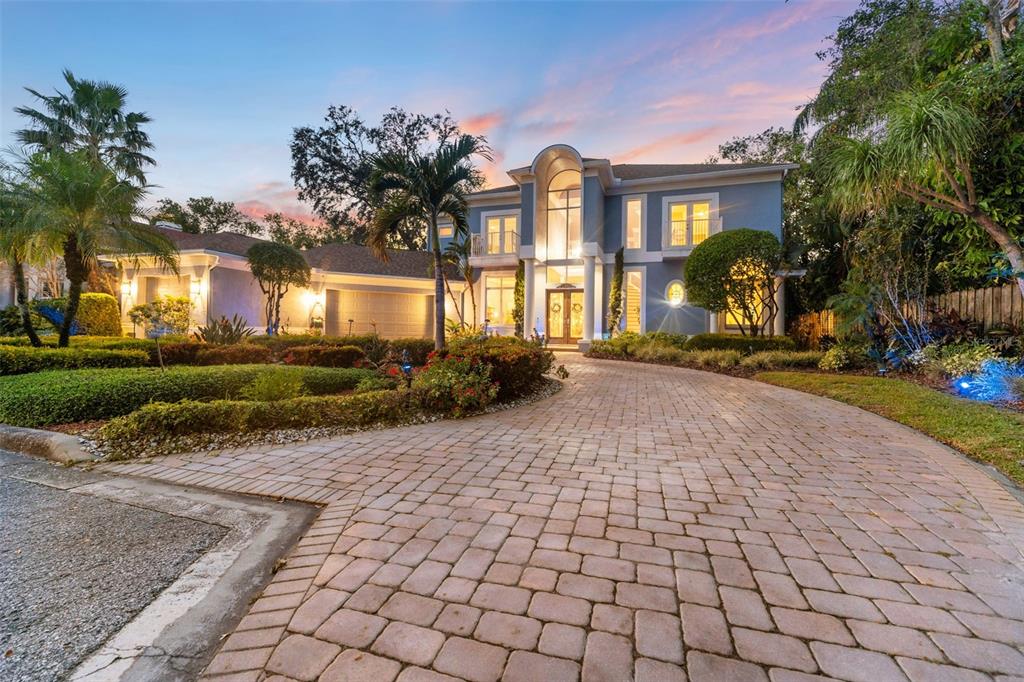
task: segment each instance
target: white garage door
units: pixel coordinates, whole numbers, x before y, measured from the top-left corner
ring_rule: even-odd
[[[423,338],[433,337],[431,321],[433,297],[419,294],[387,293],[350,290],[336,290],[328,289],[326,299],[326,331],[328,335],[340,336],[349,333],[351,320],[351,332],[355,334],[370,333],[375,322],[377,331],[384,338],[418,337]]]

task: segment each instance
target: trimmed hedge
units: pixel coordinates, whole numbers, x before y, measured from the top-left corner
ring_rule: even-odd
[[[764,351],[775,351],[782,350],[789,351],[796,350],[795,342],[790,338],[785,336],[765,337],[754,337],[732,334],[706,334],[691,336],[683,345],[683,350],[733,350],[747,355]]]
[[[285,352],[283,358],[285,363],[289,365],[296,365],[346,368],[354,366],[357,362],[365,358],[365,354],[361,348],[355,346],[309,345],[307,346],[295,346]]]
[[[498,387],[498,400],[503,402],[525,396],[537,387],[554,362],[554,355],[538,344],[512,337],[489,337],[483,340],[475,339],[454,342],[445,350],[440,353],[438,357],[466,358],[472,362],[480,362],[491,367],[490,378]]]
[[[117,454],[133,453],[138,442],[145,441],[152,447],[185,435],[204,433],[237,433],[264,430],[317,427],[363,427],[378,424],[384,425],[400,423],[421,414],[421,410],[408,391],[383,390],[344,396],[301,397],[271,402],[226,400],[203,402],[189,400],[173,404],[155,403],[143,407],[128,415],[113,419],[100,430],[98,437]]]
[[[744,357],[739,364],[744,367],[769,370],[779,368],[817,368],[825,353],[821,351],[763,351]]]
[[[335,337],[334,336],[299,335],[256,336],[249,338],[250,342],[270,348],[276,356],[283,357],[288,350],[298,347],[309,346],[353,346],[359,348],[368,355],[382,347],[385,351],[389,350],[400,356],[403,350],[408,350],[413,365],[418,366],[425,365],[429,355],[434,349],[433,339],[413,338],[406,338],[387,340],[372,334],[365,334]]]
[[[111,337],[120,337],[122,333],[119,304],[113,296],[103,293],[81,293],[78,310],[75,319],[82,333],[94,336]],[[56,298],[52,299],[39,299],[32,302],[32,307],[47,306],[63,310],[67,303],[67,298]]]
[[[253,364],[265,364],[273,362],[273,354],[269,348],[249,343],[222,346],[199,344],[195,356],[195,364],[200,365],[230,365]]]
[[[114,350],[83,348],[37,348],[22,346],[0,346],[0,375],[14,375],[32,373],[48,370],[63,370],[89,368],[113,368],[142,367],[149,363],[149,354],[139,350]]]
[[[353,389],[365,378],[375,376],[373,370],[288,367],[269,368],[263,364],[207,367],[175,367],[165,370],[142,368],[114,370],[82,370],[74,372],[45,372],[0,378],[0,423],[31,427],[103,419],[127,414],[150,402],[174,402],[186,399],[203,400],[234,398],[260,374],[269,371],[295,372],[302,375],[304,391],[310,395],[327,395]]]

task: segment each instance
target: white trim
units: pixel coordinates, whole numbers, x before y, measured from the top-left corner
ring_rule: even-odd
[[[637,271],[640,275],[640,333],[645,333],[647,326],[647,297],[646,287],[647,283],[646,270],[646,266],[640,266],[624,266],[623,271],[623,290],[622,288],[623,302],[622,315],[620,325],[621,330],[625,330],[626,314],[626,304],[628,300],[626,293],[628,289],[628,273]]]
[[[692,189],[773,182],[781,182],[784,175],[783,171],[762,172],[764,169],[749,169],[760,171],[755,173],[751,172],[745,175],[727,175],[722,172],[711,174],[705,173],[666,177],[662,178],[648,178],[632,180],[624,180],[611,187],[607,188],[605,192],[607,196],[615,195],[632,194],[640,192],[681,191]]]
[[[479,196],[467,195],[467,205],[476,207],[480,206],[499,205],[510,205],[509,202],[521,202],[521,193],[518,189],[505,192],[498,192],[490,193]]]
[[[675,309],[678,309],[688,305],[688,292],[685,283],[682,279],[677,278],[667,282],[664,292],[664,299],[669,306]],[[683,296],[682,301],[678,304],[672,304],[669,299],[669,290],[673,285],[678,283],[683,289]]]
[[[693,249],[692,238],[692,210],[688,210],[687,244],[682,246],[670,246],[671,226],[670,205],[675,204],[689,204],[705,202],[710,203],[709,220],[709,236],[718,233],[722,228],[719,212],[719,193],[675,195],[662,197],[662,214],[661,247],[664,255],[686,255]]]
[[[521,208],[516,209],[484,211],[480,214],[480,233],[482,247],[485,255],[490,257],[497,256],[518,254],[520,231],[522,225],[521,214]],[[516,217],[516,250],[508,252],[501,248],[497,253],[489,253],[489,232],[487,229],[487,223],[490,218],[505,218],[508,217]],[[503,219],[501,225],[501,235],[505,234]]]
[[[647,241],[646,237],[647,231],[648,208],[647,207],[647,193],[641,194],[623,195],[621,203],[621,214],[622,236],[621,244],[624,250],[624,256],[628,257],[629,254],[640,254],[646,251]],[[627,206],[629,202],[637,199],[641,202],[640,221],[640,247],[628,247],[627,243],[628,217]]]

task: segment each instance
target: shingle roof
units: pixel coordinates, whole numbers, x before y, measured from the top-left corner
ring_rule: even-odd
[[[302,251],[304,257],[311,267],[331,272],[431,279],[430,270],[432,255],[426,251],[388,250],[389,261],[385,263],[374,256],[368,247],[355,244],[332,243]],[[163,227],[155,228],[173,241],[179,250],[205,250],[244,256],[252,245],[266,240],[231,232],[199,234],[186,233],[179,230]]]
[[[625,180],[644,179],[675,176],[707,172],[764,167],[767,164],[751,163],[720,163],[716,164],[702,163],[700,164],[613,164],[611,168],[615,177]]]

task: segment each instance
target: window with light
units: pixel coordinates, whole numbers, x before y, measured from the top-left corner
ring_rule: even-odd
[[[492,325],[515,325],[514,307],[515,275],[490,275],[485,277],[485,316]]]
[[[699,202],[674,202],[669,204],[669,246],[674,247],[694,246],[701,243],[710,235],[711,227],[711,212],[710,203],[701,201]]]
[[[686,297],[685,288],[682,282],[677,280],[670,283],[667,288],[666,293],[666,299],[670,306],[675,307],[681,307],[685,302]]]
[[[556,174],[549,183],[547,194],[547,258],[551,260],[578,258],[581,247],[581,173],[575,170],[565,170]]]
[[[487,253],[491,255],[502,254],[515,254],[518,248],[517,231],[517,216],[513,215],[488,217],[486,221],[487,243]]]
[[[625,249],[640,249],[642,245],[643,203],[642,198],[631,198],[626,201],[626,222],[625,245]]]
[[[641,323],[642,300],[643,292],[643,273],[639,271],[626,271],[624,275],[623,298],[623,316],[625,323],[625,331],[642,333]]]

